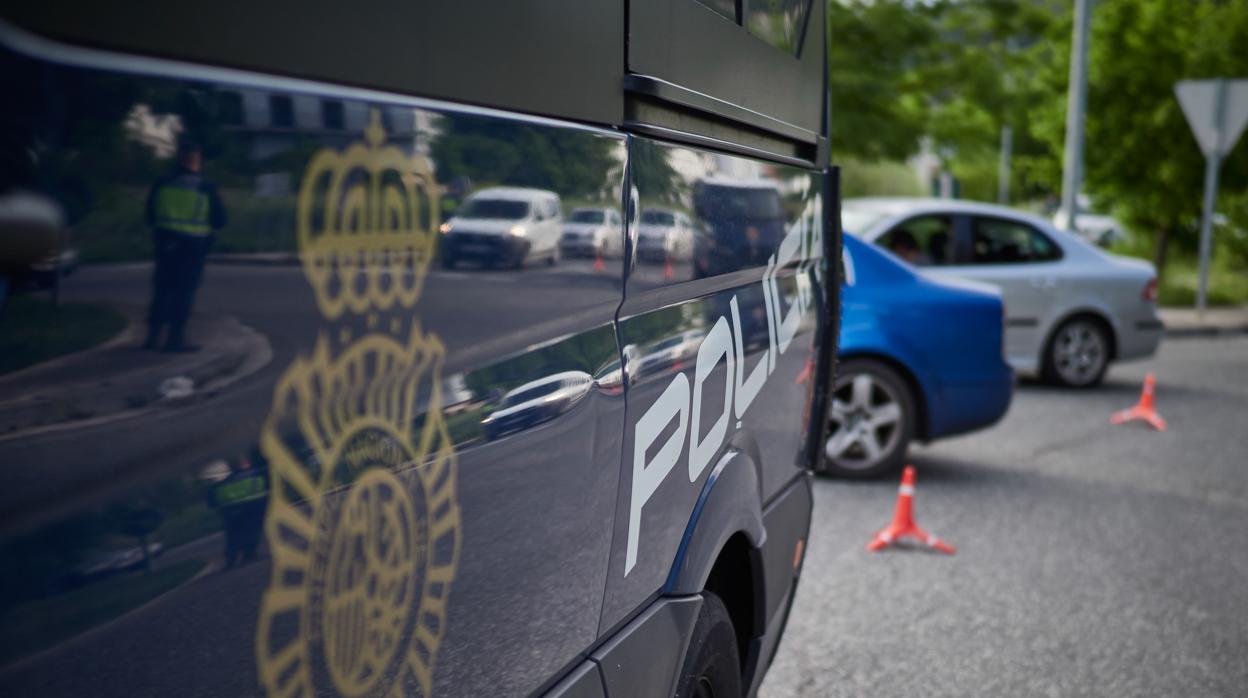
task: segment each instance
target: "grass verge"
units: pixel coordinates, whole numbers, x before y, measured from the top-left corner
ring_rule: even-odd
[[[69,303],[56,307],[50,301],[24,294],[10,297],[0,307],[0,375],[101,344],[115,336],[125,328],[126,320],[121,314],[111,308],[102,305]]]
[[[0,623],[4,628],[4,642],[0,646],[0,666],[4,666],[21,657],[36,653],[114,619],[132,610],[189,580],[202,569],[205,563],[200,560],[188,560],[170,565],[147,574],[140,572],[121,574],[65,593],[16,606],[0,617]]]
[[[1197,267],[1193,264],[1187,265],[1170,264],[1159,285],[1158,292],[1159,304],[1163,306],[1192,306],[1195,302],[1199,276]],[[1216,266],[1211,268],[1208,286],[1208,303],[1212,306],[1231,306],[1248,304],[1248,270],[1235,270]]]

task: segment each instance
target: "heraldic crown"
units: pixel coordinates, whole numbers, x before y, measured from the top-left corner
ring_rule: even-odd
[[[411,307],[418,301],[434,251],[438,224],[438,189],[429,161],[420,155],[408,155],[395,145],[387,145],[379,111],[374,109],[362,143],[357,141],[341,152],[328,148],[316,152],[305,172],[297,203],[297,237],[303,269],[316,294],[318,305],[327,317],[335,320],[348,311],[359,314]]]

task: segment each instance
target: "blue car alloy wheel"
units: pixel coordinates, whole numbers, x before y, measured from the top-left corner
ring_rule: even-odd
[[[905,380],[893,369],[881,361],[863,358],[846,360],[839,369],[834,382],[828,416],[829,422],[824,452],[824,473],[832,475],[855,478],[871,478],[892,471],[901,465],[915,430],[915,401]]]

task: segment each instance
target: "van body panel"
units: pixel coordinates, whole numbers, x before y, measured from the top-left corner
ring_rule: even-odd
[[[3,189],[33,190],[64,212],[82,267],[59,284],[63,315],[92,314],[119,318],[115,336],[97,347],[0,376],[0,456],[7,482],[0,495],[0,542],[6,574],[0,694],[178,694],[190,685],[221,696],[280,690],[290,680],[318,694],[389,680],[438,694],[520,695],[537,690],[596,643],[611,538],[624,410],[614,318],[622,297],[622,270],[595,271],[591,259],[501,272],[486,266],[438,267],[440,227],[479,183],[494,182],[546,193],[550,248],[559,229],[558,194],[620,213],[625,139],[618,134],[482,114],[343,98],[164,76],[131,76],[49,63],[5,52],[0,57],[10,99],[0,129],[25,148],[50,147],[52,155],[20,168],[6,159]],[[213,183],[227,217],[203,257],[186,332],[200,351],[178,356],[141,348],[154,298],[174,293],[154,278],[164,243],[143,220],[150,190],[175,166],[177,136],[201,143],[204,179]],[[391,640],[355,656],[332,653],[350,627],[349,602],[364,599],[393,624]],[[349,553],[369,524],[409,542],[411,561],[381,548],[354,562]],[[356,573],[390,573],[406,594],[369,592]],[[32,292],[8,298],[5,305],[52,309],[44,295]],[[376,500],[389,518],[359,519]],[[534,400],[506,400],[533,382]],[[482,159],[507,149],[511,165]],[[542,158],[549,147],[574,155]]]
[[[696,501],[715,464],[745,436],[755,442],[762,504],[809,466],[806,436],[813,388],[818,297],[823,295],[823,176],[759,161],[637,138],[629,143],[641,211],[667,207],[686,210],[700,231],[694,259],[661,265],[638,261],[628,277],[619,324],[620,344],[640,352],[639,369],[626,376],[627,414],[614,540],[603,620],[604,629],[627,617],[670,573]],[[752,204],[761,190],[773,195],[762,224]],[[698,198],[714,184],[716,197],[710,202]],[[712,262],[699,266],[699,255]]]
[[[616,3],[496,3],[489,22],[471,9],[396,5],[386,22],[357,22],[359,8],[126,5],[69,12],[29,5],[1,11],[0,210],[33,212],[0,222],[0,281],[21,277],[36,259],[46,284],[6,284],[0,303],[10,354],[0,359],[0,540],[0,593],[0,695],[447,695],[626,694],[660,651],[670,686],[697,618],[696,580],[705,580],[724,542],[744,530],[757,560],[778,560],[809,516],[807,471],[827,345],[829,205],[826,173],[756,152],[753,157],[643,136],[623,120],[625,8]],[[773,646],[793,580],[769,573],[755,641]],[[659,254],[638,254],[640,210],[672,210],[681,224]],[[572,211],[603,211],[586,257],[559,254]],[[524,212],[470,213],[474,199],[523,202]],[[717,462],[749,467],[715,485]],[[637,474],[652,478],[641,502]]]

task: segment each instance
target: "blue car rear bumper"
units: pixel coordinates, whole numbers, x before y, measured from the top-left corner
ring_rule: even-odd
[[[945,384],[928,391],[927,429],[925,434],[928,439],[942,438],[986,427],[1000,420],[1007,411],[1013,395],[1014,375],[1003,363],[1003,370],[995,372],[991,380],[982,382]]]

